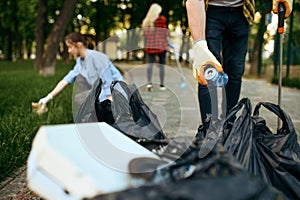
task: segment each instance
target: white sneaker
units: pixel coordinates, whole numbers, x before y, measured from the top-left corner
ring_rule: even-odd
[[[149,93],[150,92],[154,89],[153,88],[152,84],[147,84],[146,89]]]
[[[159,90],[164,91],[166,90],[166,87],[164,85],[160,85]]]

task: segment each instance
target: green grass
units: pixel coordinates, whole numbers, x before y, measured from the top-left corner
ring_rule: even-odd
[[[18,168],[25,165],[30,151],[33,139],[38,130],[43,125],[73,123],[72,110],[72,90],[73,86],[68,87],[52,101],[48,103],[49,111],[39,116],[31,111],[31,102],[37,102],[40,98],[45,96],[68,71],[73,67],[73,63],[65,64],[59,62],[56,67],[56,72],[54,76],[48,77],[43,77],[39,76],[37,70],[33,68],[34,62],[32,61],[12,62],[0,61],[0,115],[0,181],[2,181],[6,178],[13,175]]]

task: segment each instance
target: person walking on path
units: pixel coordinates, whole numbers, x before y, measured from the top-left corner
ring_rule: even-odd
[[[101,91],[99,98],[100,105],[96,111],[97,115],[99,121],[106,121],[111,119],[112,114],[104,107],[112,100],[110,88],[111,83],[116,80],[124,80],[121,74],[118,70],[112,63],[106,55],[100,52],[93,49],[93,45],[91,40],[83,35],[74,31],[65,37],[65,42],[69,53],[76,59],[76,63],[74,67],[55,87],[47,96],[40,99],[39,102],[43,106],[45,107],[47,103],[61,92],[70,84],[76,80],[77,83],[81,83],[80,87],[88,89],[91,89],[92,85],[100,78],[102,80]],[[82,81],[77,81],[80,79]],[[103,105],[103,108],[100,107]]]
[[[145,41],[145,50],[147,57],[148,64],[147,73],[147,91],[151,91],[153,87],[152,84],[152,75],[153,65],[155,61],[157,55],[159,59],[159,67],[160,85],[159,90],[165,90],[164,81],[165,75],[164,66],[166,62],[166,52],[168,49],[168,30],[167,21],[165,17],[161,14],[162,8],[159,4],[153,3],[150,8],[148,12],[142,23],[142,25]]]

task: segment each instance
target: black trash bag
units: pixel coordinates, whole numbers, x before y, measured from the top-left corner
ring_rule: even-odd
[[[201,158],[207,157],[205,156],[210,153],[216,144],[222,141],[223,137],[223,127],[224,121],[219,119],[213,119],[212,116],[208,116],[206,122],[198,128],[198,132],[196,136],[196,138],[201,139],[203,139],[202,144],[200,148],[199,155],[200,159]],[[201,129],[202,127],[202,131]]]
[[[98,100],[99,94],[100,96],[101,90],[102,81],[103,80],[99,79],[96,81],[95,82],[90,90],[86,90],[88,91],[88,93],[84,100],[79,107],[78,111],[74,118],[74,122],[77,123],[97,122],[98,122],[98,120],[96,112],[96,107]]]
[[[250,101],[248,98],[244,98],[239,101],[237,105],[233,108],[231,110],[227,116],[224,123],[224,140],[223,142],[224,146],[229,152],[233,154],[236,159],[247,169],[249,168],[249,163],[250,158],[256,159],[257,158],[255,154],[251,154],[251,149],[253,142],[252,143],[253,138],[251,133],[252,127],[252,120],[251,115],[252,109]],[[242,109],[240,116],[236,117],[236,114]],[[233,124],[231,118],[236,118]]]
[[[189,147],[190,138],[187,138],[188,144],[184,144],[184,137],[180,138],[175,138],[172,140],[178,140],[177,144],[181,144],[183,146],[175,147],[186,151],[177,152],[168,147],[169,154],[180,155],[177,160],[170,162],[148,158],[136,158],[131,161],[129,165],[129,169],[133,179],[141,178],[147,182],[139,186],[118,192],[96,196],[93,200],[120,199],[143,199],[147,200],[168,199],[206,199],[210,200],[229,199],[286,199],[286,197],[279,191],[253,176],[248,173],[226,150],[220,143],[217,143],[207,155],[204,159],[199,157],[200,148],[204,140],[195,138]],[[136,170],[140,170],[139,174]]]
[[[96,112],[97,118],[99,122],[106,122],[108,124],[114,124],[114,119],[111,108],[111,100],[107,99],[101,102],[100,103],[98,98],[95,104],[96,108]]]
[[[206,142],[209,142],[203,137],[196,137],[182,136],[169,139],[169,143],[164,146],[161,144],[160,150],[152,151],[157,155],[163,160],[168,161],[168,162],[160,166],[156,166],[153,170],[154,171],[152,179],[156,184],[164,183],[183,180],[189,178],[193,178],[220,177],[230,175],[235,175],[240,174],[246,172],[241,165],[226,150],[221,143],[216,143],[206,155],[205,157],[202,157],[201,151]],[[204,127],[200,127],[198,130],[198,134],[205,135],[208,130]],[[129,166],[129,171],[132,172],[132,171]],[[141,176],[143,173],[141,170]],[[144,161],[142,160],[141,165]]]
[[[190,149],[191,145],[195,145],[196,142],[199,149],[198,156],[200,159],[205,157],[213,150],[216,145],[222,141],[223,137],[223,120],[212,120],[212,116],[208,116],[206,121],[204,124],[199,126],[196,136],[177,136],[173,138],[157,139],[139,139],[135,141],[159,156],[160,158],[173,161],[176,160]],[[197,142],[201,141],[201,143]]]
[[[122,81],[114,81],[111,86],[111,91],[113,100],[111,106],[113,115],[115,122],[112,126],[119,130],[128,136],[136,140],[145,138],[146,139],[164,139],[166,138],[163,132],[157,117],[144,102],[135,84],[129,85]]]
[[[195,138],[196,137],[190,136],[178,136],[173,138],[157,139],[140,139],[134,140],[138,143],[160,157],[163,160],[171,161],[175,161],[187,151],[192,143],[194,142]]]
[[[91,199],[94,200],[180,200],[197,200],[201,199],[210,200],[220,200],[224,199],[233,200],[254,200],[252,199],[261,200],[275,200],[279,199],[284,200],[286,198],[276,191],[272,191],[268,186],[254,177],[242,174],[234,176],[228,176],[220,178],[186,179],[181,181],[157,185],[146,185],[135,188],[128,189],[123,191],[107,194],[97,196]]]
[[[244,98],[231,110],[225,121],[224,127],[226,127],[228,121],[238,113],[239,110],[242,113],[237,117],[232,126],[227,132],[224,138],[224,146],[242,165],[247,170],[263,180],[264,182],[273,186],[284,193],[289,199],[300,199],[300,148],[297,142],[297,137],[295,129],[291,119],[279,106],[271,103],[265,102],[258,103],[251,117],[251,104],[249,99]],[[282,126],[274,134],[267,126],[266,120],[259,116],[259,110],[262,105],[268,110],[275,114],[282,122]]]

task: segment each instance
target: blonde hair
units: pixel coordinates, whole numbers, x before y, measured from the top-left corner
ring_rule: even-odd
[[[152,4],[148,11],[148,12],[142,23],[142,27],[154,27],[154,23],[157,18],[158,18],[160,13],[161,13],[162,9],[162,8],[159,4],[155,3],[153,4]]]

